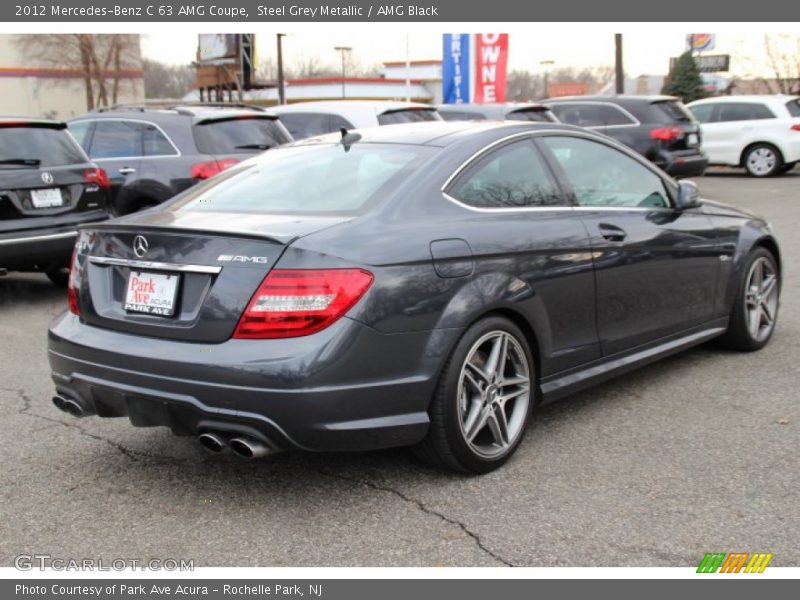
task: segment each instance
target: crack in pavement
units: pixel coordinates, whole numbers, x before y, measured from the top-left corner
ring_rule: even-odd
[[[487,547],[479,535],[473,531],[464,523],[430,507],[420,500],[411,497],[401,491],[391,487],[378,484],[369,480],[348,476],[303,464],[302,467],[309,471],[328,477],[364,486],[374,490],[392,494],[406,502],[413,505],[426,514],[434,516],[447,523],[456,526],[472,539],[478,548],[487,555],[504,566],[513,567],[517,566]]]
[[[35,413],[31,411],[32,404],[32,400],[22,389],[13,389],[3,388],[2,391],[10,392],[16,394],[23,404],[22,408],[18,410],[18,414],[60,425],[67,428],[76,430],[82,435],[109,445],[134,462],[138,462],[143,459],[159,460],[173,462],[179,462],[179,459],[172,457],[165,457],[140,451],[132,450],[119,443],[112,440],[88,431],[76,423],[70,423],[58,419]]]

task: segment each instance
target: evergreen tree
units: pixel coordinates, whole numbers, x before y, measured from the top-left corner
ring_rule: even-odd
[[[690,51],[687,51],[680,56],[677,61],[662,89],[663,94],[675,96],[681,98],[683,102],[688,103],[706,96],[701,75],[696,63]]]

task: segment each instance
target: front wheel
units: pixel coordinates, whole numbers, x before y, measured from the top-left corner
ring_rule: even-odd
[[[758,247],[749,255],[743,269],[730,319],[729,329],[722,339],[723,344],[732,349],[744,351],[754,351],[763,348],[769,341],[774,331],[777,318],[781,280],[775,257],[766,248]]]
[[[781,172],[784,163],[780,152],[774,145],[763,143],[752,145],[745,153],[743,162],[748,174],[754,177],[768,177],[773,176]]]
[[[496,469],[507,461],[520,444],[527,426],[535,397],[535,371],[530,349],[523,333],[513,322],[501,317],[489,317],[478,322],[469,328],[455,347],[442,373],[430,410],[431,425],[427,436],[414,450],[418,457],[433,465],[469,473],[484,473]]]

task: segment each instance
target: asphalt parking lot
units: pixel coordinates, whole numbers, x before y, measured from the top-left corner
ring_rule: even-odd
[[[137,429],[123,419],[72,419],[52,407],[45,332],[50,319],[66,307],[65,295],[43,276],[13,275],[0,279],[0,452],[0,566],[12,566],[16,554],[44,553],[63,558],[185,558],[203,566],[694,566],[706,552],[772,552],[776,566],[800,566],[800,460],[800,409],[798,405],[800,343],[800,167],[784,177],[758,181],[732,171],[717,171],[697,181],[704,196],[755,210],[771,219],[782,245],[785,279],[778,327],[771,344],[758,354],[736,354],[709,347],[694,349],[541,410],[516,456],[503,469],[482,477],[463,477],[427,469],[402,450],[349,455],[282,454],[268,460],[247,462],[231,454],[209,455],[191,438],[175,438],[165,429]]]

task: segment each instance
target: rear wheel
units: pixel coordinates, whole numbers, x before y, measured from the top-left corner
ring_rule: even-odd
[[[497,468],[506,462],[518,447],[526,429],[534,400],[535,370],[530,350],[522,332],[514,323],[502,317],[491,317],[482,320],[470,327],[456,346],[443,371],[430,410],[431,425],[427,437],[414,450],[418,457],[434,465],[468,473],[484,473]]]
[[[756,177],[769,177],[781,172],[784,163],[781,153],[775,146],[765,143],[760,143],[752,146],[745,151],[743,158],[743,163],[749,175]]]
[[[780,275],[774,255],[764,248],[758,247],[750,254],[743,270],[730,319],[729,329],[721,341],[729,348],[744,351],[754,351],[763,348],[769,341],[773,333],[777,317],[781,282]]]

